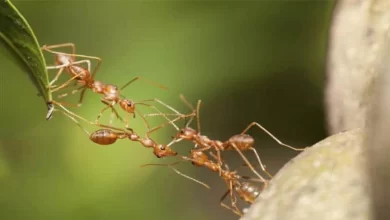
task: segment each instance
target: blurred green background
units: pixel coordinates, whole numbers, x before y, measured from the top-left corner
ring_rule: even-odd
[[[166,85],[170,90],[163,91],[141,81],[134,83],[121,93],[134,100],[158,98],[183,111],[189,111],[179,98],[181,92],[194,104],[200,98],[203,102],[201,113],[202,132],[214,139],[227,140],[231,135],[241,132],[252,120],[261,123],[283,141],[294,146],[305,146],[313,144],[326,136],[323,105],[324,73],[328,28],[334,1],[107,1],[14,1],[16,6],[27,19],[34,30],[40,44],[54,44],[72,42],[77,45],[77,53],[102,57],[104,62],[95,79],[121,86],[137,75]],[[1,48],[0,58],[1,62],[0,194],[0,219],[225,219],[238,219],[235,215],[219,205],[219,199],[227,188],[216,173],[184,163],[176,167],[183,172],[209,184],[213,189],[208,190],[197,184],[179,176],[167,167],[155,167],[139,168],[144,163],[166,163],[173,160],[155,158],[150,149],[145,149],[141,145],[122,140],[111,146],[95,145],[72,121],[60,114],[55,114],[52,120],[45,121],[46,108],[27,76],[10,59],[4,48]],[[249,132],[256,137],[258,151],[271,173],[275,173],[296,153],[278,145],[257,128]],[[73,111],[93,121],[103,106],[98,95],[88,92],[83,106]],[[174,129],[162,129],[153,136],[158,142],[167,143],[174,133]],[[226,154],[233,168],[243,162],[235,153]],[[185,144],[177,144],[173,149],[186,154],[192,146]],[[139,117],[131,121],[134,128],[144,129]],[[48,54],[48,63],[52,64],[52,57]],[[97,128],[87,127],[91,131]]]

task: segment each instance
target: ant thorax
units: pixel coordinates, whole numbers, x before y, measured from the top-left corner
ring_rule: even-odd
[[[209,145],[212,143],[211,139],[204,135],[201,135],[199,136],[201,141],[206,144]]]
[[[212,145],[212,141],[206,136],[202,135],[197,135],[193,137],[195,142],[196,142],[197,145],[205,147],[207,146],[207,147],[211,145]]]

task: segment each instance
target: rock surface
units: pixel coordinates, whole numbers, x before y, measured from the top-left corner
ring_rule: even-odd
[[[242,220],[328,220],[366,220],[371,219],[370,208],[369,195],[365,173],[365,158],[363,154],[364,150],[363,148],[364,130],[360,129],[340,133],[329,137],[309,148],[293,159],[278,172],[271,181],[270,185],[262,192],[257,200],[245,214]]]

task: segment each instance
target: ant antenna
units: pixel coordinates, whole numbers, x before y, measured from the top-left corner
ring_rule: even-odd
[[[161,89],[167,90],[168,88],[165,86],[152,81],[146,79],[141,77],[135,77],[135,78],[131,80],[121,87],[120,90],[122,90],[132,83],[137,80],[142,80],[157,87]]]
[[[282,142],[277,138],[270,132],[258,123],[257,122],[254,122],[250,123],[245,130],[241,132],[241,134],[245,134],[248,130],[254,126],[256,126],[262,130],[278,143],[278,144],[286,147],[296,151],[303,151],[307,148],[296,148]]]
[[[198,131],[199,135],[201,133],[200,120],[200,110],[201,100],[198,100],[196,112],[197,116],[197,123]]]

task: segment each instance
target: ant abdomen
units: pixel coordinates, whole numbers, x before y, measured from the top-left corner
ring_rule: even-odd
[[[263,188],[248,182],[243,182],[240,186],[236,186],[236,190],[243,201],[248,202],[248,203],[253,204],[255,200],[259,195],[263,189]]]
[[[89,139],[96,143],[102,145],[109,145],[115,143],[118,138],[118,135],[114,132],[108,129],[99,129],[91,134]]]
[[[78,75],[78,78],[77,76],[76,80],[80,80],[85,81],[89,79],[90,75],[89,71],[80,66],[76,65],[72,65],[67,67],[69,69],[69,73],[70,72],[74,75]]]
[[[247,134],[239,134],[231,137],[228,141],[229,144],[233,144],[238,148],[243,151],[253,147],[255,141],[253,137]]]
[[[74,58],[75,57],[64,54],[55,54],[55,63],[58,65],[64,65],[64,64],[66,65],[72,63],[70,62],[74,62]]]

